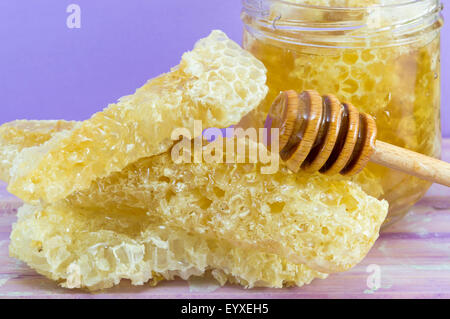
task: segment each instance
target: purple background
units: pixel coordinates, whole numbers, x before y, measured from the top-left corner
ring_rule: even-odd
[[[241,42],[242,27],[240,19],[241,2],[237,0],[101,0],[32,0],[0,0],[0,99],[0,123],[20,118],[37,119],[50,119],[59,118],[79,120],[85,119],[123,95],[131,94],[148,79],[168,70],[179,62],[181,54],[192,47],[196,40],[207,35],[213,29],[221,29],[236,41]],[[445,25],[442,35],[442,102],[442,124],[444,135],[450,137],[450,72],[450,37],[450,22]],[[81,6],[81,29],[69,29],[66,25],[66,8],[71,2]],[[443,15],[450,18],[448,10]]]

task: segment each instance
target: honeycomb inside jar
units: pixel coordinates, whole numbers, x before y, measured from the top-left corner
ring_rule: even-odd
[[[431,156],[440,157],[441,147],[440,112],[440,40],[438,32],[425,33],[421,40],[405,45],[399,45],[351,48],[323,47],[283,42],[275,36],[270,38],[255,34],[245,29],[243,46],[264,63],[268,70],[269,94],[256,112],[251,115],[254,122],[262,123],[273,101],[280,91],[291,89],[299,91],[314,89],[323,94],[334,94],[342,101],[351,102],[361,111],[371,114],[376,120],[378,131],[378,139],[386,142]],[[370,164],[355,178],[370,195],[385,199],[390,203],[390,210],[385,226],[401,218],[426,192],[431,184],[417,178],[374,164]]]

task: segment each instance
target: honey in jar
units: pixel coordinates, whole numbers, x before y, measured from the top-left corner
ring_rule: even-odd
[[[261,126],[274,98],[283,90],[292,89],[298,91],[313,89],[323,94],[335,94],[342,102],[350,102],[361,111],[371,114],[375,118],[378,130],[378,139],[401,147],[439,158],[441,149],[440,110],[440,32],[443,22],[441,15],[442,5],[439,0],[314,0],[243,0],[242,19],[245,25],[243,46],[262,61],[268,69],[269,93],[260,107],[249,116],[252,122]],[[385,199],[391,204],[386,224],[394,222],[403,216],[428,190],[430,183],[375,164],[370,164],[354,178],[369,195]]]

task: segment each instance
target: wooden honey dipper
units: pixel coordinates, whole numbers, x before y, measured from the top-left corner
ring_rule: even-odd
[[[450,164],[409,150],[376,140],[377,130],[374,119],[366,113],[360,113],[351,103],[341,103],[334,95],[326,95],[322,97],[315,91],[310,90],[300,93],[290,90],[281,93],[275,100],[266,119],[266,127],[273,128],[279,128],[279,144],[280,156],[290,170],[297,172],[301,169],[310,172],[319,171],[327,175],[339,174],[350,176],[360,172],[369,161],[439,184],[450,186]]]

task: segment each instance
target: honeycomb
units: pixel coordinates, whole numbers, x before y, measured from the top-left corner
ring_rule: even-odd
[[[204,236],[194,235],[180,229],[167,227],[145,214],[137,211],[133,214],[107,210],[91,211],[55,205],[44,208],[36,206],[26,205],[19,210],[17,223],[13,225],[10,248],[11,255],[22,260],[41,274],[59,282],[62,286],[70,288],[85,288],[95,290],[112,287],[124,279],[129,279],[135,285],[141,285],[147,282],[154,285],[163,280],[171,280],[177,277],[187,279],[192,276],[211,274],[222,285],[228,281],[248,287],[277,287],[308,284],[315,278],[326,278],[327,275],[307,268],[306,266],[293,264],[278,256],[242,247],[234,247],[224,241],[218,241]]]
[[[354,183],[337,178],[320,175],[294,174],[282,166],[276,174],[260,174],[261,164],[238,164],[194,163],[175,164],[168,152],[160,155],[142,159],[130,165],[122,171],[96,181],[87,189],[73,194],[65,200],[69,205],[86,209],[129,212],[141,211],[151,217],[159,217],[167,226],[178,227],[196,234],[205,234],[220,241],[227,241],[235,246],[246,247],[286,257],[288,261],[305,265],[318,271],[328,273],[347,270],[363,259],[378,236],[378,232],[387,212],[388,204],[369,196]]]
[[[210,239],[203,239],[176,228],[171,228],[154,223],[144,215],[112,213],[110,217],[100,211],[94,213],[71,207],[56,207],[44,208],[27,205],[19,210],[19,219],[12,236],[11,255],[23,260],[39,272],[69,288],[84,287],[93,290],[111,287],[125,278],[132,280],[134,284],[141,284],[148,281],[154,285],[162,279],[171,280],[177,277],[187,279],[191,276],[209,273],[223,285],[227,282],[240,284],[248,288],[259,287],[267,287],[300,286],[310,283],[313,278],[326,278],[326,274],[314,271],[303,265],[292,264],[274,254],[264,253],[232,246],[223,241],[215,242]],[[100,241],[109,243],[108,236],[104,235],[100,220],[115,220],[108,229],[117,232],[126,224],[126,231],[135,235],[136,230],[130,231],[138,225],[144,225],[145,233],[142,237],[144,242],[145,250],[149,255],[139,267],[127,264],[119,266],[126,269],[116,273],[116,267],[99,275],[92,267],[82,268],[78,265],[84,262],[76,262],[80,257],[67,246],[62,254],[59,243],[55,248],[52,244],[61,233],[70,224],[70,230],[88,230],[86,217],[91,221],[98,218],[96,224],[90,224],[92,231],[101,233],[105,238]],[[15,121],[0,126],[0,148],[10,147],[15,150],[14,156],[23,148],[39,145],[51,138],[57,132],[70,129],[74,126],[75,122],[55,121]],[[83,256],[96,257],[103,246],[95,245],[95,238],[93,242],[76,249],[86,249],[89,253],[83,252]],[[65,270],[56,265],[57,271],[52,265],[68,264],[61,259],[68,258],[67,251],[71,254],[70,265]],[[136,244],[126,240],[125,250],[129,250],[128,254],[137,249]],[[67,243],[79,237],[75,231],[69,233]],[[108,249],[116,250],[118,245],[108,244]],[[74,269],[80,269],[79,276],[70,273]],[[133,268],[146,270],[143,275]],[[39,251],[42,247],[43,243],[47,243],[44,250]],[[7,169],[7,166],[0,165],[0,169]],[[100,255],[115,256],[104,252]],[[48,238],[41,234],[51,234]],[[42,263],[42,255],[47,259]]]
[[[60,120],[54,121],[39,121],[17,120],[1,125],[0,128],[0,180],[7,181],[9,180],[9,171],[12,166],[15,159],[22,149],[43,144],[45,142],[51,138],[55,133],[72,129],[76,122],[73,122]]]
[[[242,194],[240,189],[233,188],[234,192],[221,199],[220,196],[224,196],[228,185],[235,183],[235,179],[241,179],[228,174],[230,170],[237,174],[235,168],[225,165],[223,170],[217,170],[221,165],[214,165],[211,170],[207,167],[185,165],[183,166],[173,165],[176,170],[172,172],[170,166],[164,169],[164,163],[174,163],[168,153],[155,157],[143,159],[129,166],[122,172],[113,174],[109,177],[98,181],[85,191],[78,192],[67,198],[67,202],[79,207],[94,208],[113,210],[117,208],[123,211],[147,210],[157,205],[161,205],[161,201],[166,203],[159,213],[165,213],[165,205],[171,205],[170,198],[177,194],[177,188],[185,189],[184,194],[191,192],[198,197],[194,202],[198,204],[193,206],[197,211],[209,204],[212,209],[226,205],[226,200],[233,198],[238,194]],[[27,135],[37,123],[32,121],[28,125],[29,129],[23,130],[21,140],[30,140],[26,146],[33,146],[31,137],[36,141],[45,140],[52,131],[41,130],[42,138],[38,137],[36,132],[32,137]],[[268,204],[270,209],[284,209],[283,203],[291,200],[282,198],[277,195],[273,198],[274,203]],[[272,192],[277,186],[281,187],[285,178],[281,176],[261,192]],[[199,185],[190,183],[189,179],[185,179],[182,184],[176,176],[179,172],[179,176],[201,176]],[[250,170],[254,178],[259,175],[253,166],[241,165],[246,170]],[[282,167],[281,175],[293,176]],[[13,147],[14,140],[10,139],[9,146]],[[27,127],[26,122],[22,122],[22,128]],[[265,204],[257,209],[267,209]],[[215,181],[216,185],[209,185],[210,181]],[[186,188],[185,184],[191,184],[192,188]],[[213,205],[211,201],[222,200]],[[204,193],[208,194],[205,198],[200,195]],[[190,204],[185,209],[191,210]],[[73,123],[67,123],[66,126],[73,125]],[[223,179],[230,176],[231,180]],[[241,206],[238,211],[246,208]],[[186,170],[192,170],[189,174]],[[241,189],[247,187],[241,185]],[[264,183],[268,182],[269,176]],[[253,188],[255,185],[249,184]]]
[[[184,54],[181,63],[170,72],[150,81],[133,95],[125,97],[85,122],[71,123],[71,128],[42,130],[25,145],[21,145],[20,138],[27,139],[30,133],[25,122],[16,137],[0,141],[0,146],[15,147],[3,169],[10,172],[9,190],[30,203],[21,208],[11,234],[10,254],[65,287],[95,290],[111,287],[126,279],[137,285],[193,276],[211,275],[223,285],[226,281],[249,287],[277,287],[308,284],[315,278],[324,278],[330,273],[347,270],[360,261],[371,248],[387,213],[388,204],[366,194],[356,183],[337,177],[292,173],[283,165],[276,174],[266,175],[261,173],[263,164],[175,163],[171,157],[171,133],[175,127],[192,127],[194,118],[202,120],[204,126],[224,127],[238,122],[242,116],[258,106],[267,93],[265,67],[219,31],[214,31],[209,37],[198,42],[192,52]],[[247,140],[248,145],[267,151],[262,145]]]
[[[24,261],[39,272],[62,283],[65,287],[86,287],[92,290],[110,287],[118,283],[121,278],[131,279],[135,284],[141,284],[149,280],[154,284],[163,279],[172,279],[176,276],[186,279],[191,275],[210,273],[222,284],[227,281],[240,284],[249,288],[259,286],[267,287],[298,286],[309,283],[314,277],[325,278],[325,273],[314,271],[303,264],[296,265],[271,252],[274,247],[265,242],[262,251],[253,245],[242,244],[240,235],[230,241],[225,240],[234,227],[231,223],[221,236],[215,236],[205,227],[191,227],[199,220],[210,220],[215,206],[228,211],[221,211],[219,227],[227,223],[229,213],[234,220],[233,211],[243,214],[242,198],[248,197],[241,190],[247,187],[250,198],[255,197],[250,207],[266,214],[254,221],[236,219],[233,223],[247,223],[249,230],[260,224],[264,228],[275,227],[277,233],[280,228],[280,218],[276,219],[269,217],[273,213],[283,217],[286,202],[292,201],[287,197],[303,198],[300,204],[298,198],[288,210],[297,205],[317,212],[324,205],[332,205],[324,210],[358,210],[355,205],[359,205],[363,214],[365,206],[370,207],[367,212],[372,220],[362,220],[360,224],[343,220],[344,227],[337,226],[332,231],[329,222],[319,221],[320,225],[301,215],[289,217],[289,223],[294,219],[302,223],[295,227],[303,232],[320,229],[323,234],[331,231],[356,238],[351,247],[364,256],[363,248],[359,247],[357,235],[348,233],[352,229],[368,235],[368,248],[372,244],[386,211],[386,204],[370,198],[353,185],[349,185],[344,191],[352,196],[334,195],[343,186],[336,180],[324,181],[325,177],[314,176],[315,183],[302,191],[292,189],[292,183],[299,178],[284,169],[275,180],[271,180],[270,175],[255,184],[258,174],[252,165],[241,164],[242,172],[229,165],[212,165],[213,169],[190,164],[174,165],[167,170],[163,167],[172,161],[168,154],[144,159],[130,166],[123,172],[114,174],[91,187],[103,190],[97,193],[91,189],[84,192],[78,192],[67,199],[65,204],[44,208],[26,206],[20,210],[19,220],[12,233],[11,255]],[[176,265],[168,270],[154,265],[159,255],[155,252],[140,266],[120,265],[120,273],[115,267],[100,273],[97,268],[103,261],[93,265],[95,256],[105,256],[96,252],[91,256],[86,253],[92,245],[97,249],[111,237],[128,243],[119,233],[141,234],[145,231],[146,242],[159,243],[163,236],[167,242],[184,242],[187,252],[193,252],[187,266],[176,268],[186,259],[173,255],[164,258],[166,265]],[[64,246],[72,242],[79,244],[85,233],[95,233],[82,248],[63,248],[59,238],[65,230]],[[196,244],[208,242],[209,249],[216,248],[214,257],[207,257],[197,254]],[[315,240],[314,248],[329,246],[330,239],[321,240],[316,237],[305,234],[308,246]],[[170,204],[178,211],[165,222],[165,212]],[[231,202],[235,207],[226,208],[228,202],[237,195],[239,199]],[[329,185],[324,189],[311,192],[311,188]],[[192,218],[183,219],[181,214],[188,212]],[[39,255],[46,246],[45,260]],[[364,222],[373,223],[374,229],[368,225],[361,227]],[[23,141],[30,130],[23,130]],[[201,209],[206,209],[208,213],[201,217]],[[195,185],[188,179],[197,176]],[[198,260],[213,260],[199,265]],[[285,185],[286,177],[282,175],[289,175],[290,182]],[[274,194],[266,199],[264,192]],[[178,196],[178,190],[183,190],[179,199],[175,200]],[[371,231],[375,231],[374,238],[369,238]],[[304,175],[303,182],[308,183],[308,177]],[[273,191],[283,185],[279,193]],[[78,268],[76,276],[70,272]],[[70,255],[70,261],[62,262]],[[294,185],[302,190],[305,186]],[[309,202],[308,206],[303,205],[305,200]],[[309,251],[310,255],[315,255],[315,251]],[[239,185],[236,189],[229,185]],[[226,263],[232,259],[234,264]],[[30,122],[30,128],[36,123]],[[183,206],[178,203],[190,203]],[[258,269],[253,265],[262,265]],[[217,219],[211,223],[216,225]],[[337,259],[343,256],[333,256]],[[35,145],[30,142],[27,146]]]
[[[252,114],[250,122],[254,122],[256,126],[262,126],[264,118],[273,100],[282,90],[291,89],[299,91],[314,89],[324,94],[335,94],[340,100],[352,103],[361,111],[371,114],[376,120],[378,131],[378,139],[390,143],[431,156],[439,157],[441,152],[440,109],[440,40],[436,33],[425,33],[425,36],[408,45],[389,45],[373,47],[369,41],[365,47],[353,48],[323,47],[282,42],[273,32],[271,39],[258,35],[247,28],[244,32],[244,47],[264,63],[268,70],[269,93],[259,109]],[[362,174],[354,179],[371,195],[388,200],[391,207],[387,222],[395,221],[426,192],[431,183],[373,164],[369,164]],[[251,19],[244,20],[251,27],[258,28]],[[386,44],[393,40],[388,38]],[[326,14],[323,21],[327,21]]]
[[[196,44],[192,51],[184,54],[180,64],[169,72],[149,81],[132,95],[122,97],[118,103],[110,105],[101,112],[95,114],[88,120],[76,124],[72,130],[59,134],[38,147],[24,149],[19,155],[10,171],[11,177],[8,191],[29,202],[41,200],[45,202],[52,202],[63,198],[77,190],[87,188],[92,181],[120,170],[139,159],[164,152],[172,145],[171,134],[174,128],[183,127],[192,130],[194,120],[202,120],[203,127],[225,127],[237,123],[241,117],[257,106],[267,93],[266,80],[266,71],[265,66],[237,44],[227,38],[223,32],[216,30]]]

